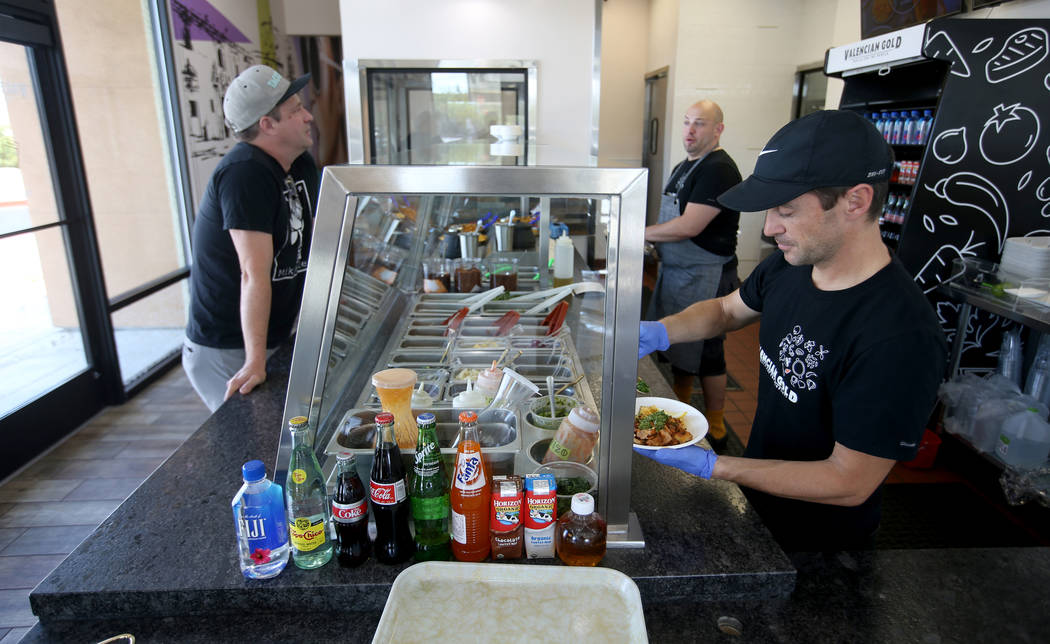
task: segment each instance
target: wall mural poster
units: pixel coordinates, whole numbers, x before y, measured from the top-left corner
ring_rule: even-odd
[[[266,63],[287,76],[296,76],[296,70],[288,38],[282,35],[280,27],[272,22],[268,2],[245,2],[241,0],[170,0],[170,12],[173,65],[184,134],[194,212],[199,203],[211,174],[221,158],[236,142],[226,126],[222,111],[222,99],[229,84],[241,71],[255,64]]]
[[[960,12],[962,8],[962,0],[861,0],[861,37],[865,39],[906,27],[923,23],[934,18]]]
[[[1050,21],[992,20],[941,20],[930,23],[926,31],[925,56],[950,63],[930,140],[913,196],[913,203],[903,229],[899,253],[902,260],[934,302],[948,336],[954,335],[960,305],[937,295],[935,288],[951,277],[954,259],[976,258],[999,262],[1008,237],[1050,235],[1050,60],[1047,53]],[[994,366],[1002,327],[1013,324],[985,312],[967,321],[968,330],[962,365],[977,369]]]

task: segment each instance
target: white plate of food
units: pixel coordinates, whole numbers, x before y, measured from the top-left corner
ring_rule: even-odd
[[[701,412],[692,406],[677,400],[658,397],[640,397],[636,399],[634,446],[643,449],[679,448],[694,444],[703,438],[708,430],[708,422]],[[682,430],[690,436],[685,440]]]

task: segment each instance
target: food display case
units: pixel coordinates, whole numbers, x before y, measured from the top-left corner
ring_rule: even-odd
[[[374,416],[381,406],[370,376],[387,368],[411,368],[418,378],[412,414],[430,410],[437,416],[439,444],[449,463],[456,448],[458,410],[452,403],[471,379],[497,361],[537,388],[537,397],[488,410],[480,419],[482,449],[492,474],[529,474],[539,469],[554,431],[549,419],[532,416],[535,398],[560,390],[570,404],[587,405],[600,415],[598,441],[584,463],[596,474],[596,508],[609,522],[609,547],[642,547],[641,529],[630,510],[632,438],[641,296],[642,252],[647,177],[646,170],[536,167],[346,166],[324,168],[283,419],[306,415],[315,431],[314,448],[327,478],[334,469],[336,452],[356,452],[361,477],[368,477],[374,445]],[[554,286],[550,230],[566,231],[574,250],[573,282]],[[292,443],[283,430],[275,467],[276,480],[283,481]],[[412,459],[413,447],[402,445],[403,458]]]

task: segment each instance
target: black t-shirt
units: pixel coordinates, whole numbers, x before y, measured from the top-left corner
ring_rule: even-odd
[[[829,457],[836,442],[856,451],[894,460],[914,459],[946,365],[947,344],[931,306],[897,258],[866,281],[841,291],[821,291],[811,283],[812,266],[791,267],[778,251],[761,263],[742,285],[740,293],[745,305],[762,313],[760,332],[760,377],[757,408],[745,457],[803,461],[822,460]],[[877,491],[858,507],[844,507],[785,499],[751,490],[744,490],[776,538],[790,550],[817,550],[847,548],[863,544],[879,525],[881,492]]]
[[[300,307],[319,181],[317,169],[309,153],[304,153],[293,162],[289,172],[285,173],[278,162],[258,147],[240,141],[220,162],[210,178],[193,227],[193,266],[191,272],[191,298],[187,336],[193,342],[215,348],[244,348],[240,318],[240,264],[229,230],[233,229],[265,232],[273,236],[274,261],[270,271],[272,292],[266,348],[273,348],[289,336]]]
[[[740,211],[727,209],[717,201],[717,197],[739,183],[742,179],[735,163],[723,149],[716,149],[697,161],[685,160],[678,164],[673,171],[664,192],[668,194],[674,194],[680,178],[697,163],[701,164],[686,179],[678,196],[680,214],[684,212],[687,203],[695,203],[712,206],[721,211],[692,241],[700,247],[714,254],[726,256],[735,254]]]

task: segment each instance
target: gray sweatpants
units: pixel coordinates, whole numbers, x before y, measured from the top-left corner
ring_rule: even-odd
[[[182,365],[193,388],[212,413],[223,403],[228,381],[245,364],[245,351],[241,349],[220,349],[200,345],[184,338],[182,353]],[[267,350],[267,359],[277,349]]]

